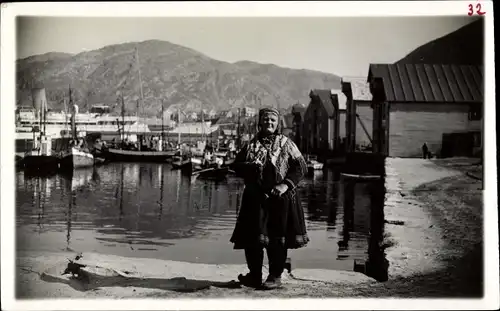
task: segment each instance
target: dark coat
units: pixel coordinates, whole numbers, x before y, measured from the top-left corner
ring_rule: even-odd
[[[276,243],[284,244],[286,248],[293,249],[305,246],[310,240],[307,235],[303,209],[297,188],[306,171],[306,162],[291,139],[285,139],[281,152],[289,153],[282,155],[281,165],[273,165],[269,160],[260,168],[248,159],[249,145],[245,146],[238,154],[233,165],[236,174],[245,179],[245,188],[242,199],[242,204],[234,231],[230,240],[234,245],[234,249],[242,249],[257,246],[267,247],[269,244]],[[270,191],[276,184],[284,183],[288,185],[288,190],[280,197],[270,195]]]

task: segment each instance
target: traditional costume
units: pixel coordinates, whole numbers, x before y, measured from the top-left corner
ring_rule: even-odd
[[[268,254],[270,275],[266,283],[271,283],[275,280],[279,281],[285,266],[288,249],[295,249],[305,246],[309,241],[306,230],[303,210],[297,188],[306,171],[306,164],[302,155],[293,141],[281,134],[276,134],[277,130],[273,134],[266,135],[261,131],[254,139],[239,152],[233,165],[236,174],[244,178],[245,182],[245,188],[243,193],[242,204],[231,240],[235,249],[244,249],[247,263],[250,273],[245,276],[240,276],[240,281],[258,286],[262,281],[263,249],[266,248]],[[288,187],[286,192],[280,196],[271,195],[271,191],[276,185],[285,183]],[[279,114],[276,109],[265,108],[259,112],[260,118],[267,113]]]

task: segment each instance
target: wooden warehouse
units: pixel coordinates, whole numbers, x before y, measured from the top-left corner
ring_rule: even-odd
[[[368,80],[373,98],[372,102],[373,112],[373,152],[392,157],[422,157],[421,147],[425,142],[432,153],[441,156],[471,156],[479,153],[482,148],[482,140],[484,95],[483,67],[470,65],[410,64],[370,64],[369,69]]]
[[[366,77],[344,77],[341,82],[342,86],[342,91],[346,96],[347,100],[346,107],[346,118],[345,122],[346,134],[346,151],[349,152],[361,151],[371,149],[372,141],[372,135],[373,113],[371,106],[372,104],[372,95]]]
[[[315,154],[323,158],[331,156],[339,149],[340,142],[339,138],[340,132],[340,116],[338,95],[330,90],[321,90],[315,89],[310,91],[309,95],[311,100],[304,114],[302,134],[303,144],[303,152],[310,154]]]

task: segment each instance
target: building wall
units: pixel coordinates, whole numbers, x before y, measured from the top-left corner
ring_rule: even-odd
[[[469,121],[469,106],[462,104],[438,104],[434,103],[430,104],[391,103],[390,110],[389,147],[389,156],[394,157],[422,157],[421,148],[425,141],[433,154],[439,154],[442,146],[442,137],[443,133],[448,133],[474,131],[481,131],[481,121]]]
[[[328,148],[329,150],[333,150],[334,148],[334,120],[333,118],[329,118],[327,122],[328,126],[327,130],[325,134],[327,138],[328,144]]]
[[[356,106],[356,111],[362,121],[367,131],[372,138],[373,136],[373,109],[371,108],[369,103],[356,103],[357,107]],[[366,134],[358,118],[356,118],[356,145],[361,146],[367,146],[371,144],[369,137]]]
[[[321,103],[317,102],[311,102],[308,107],[304,115],[303,130],[303,147],[301,151],[305,153],[317,153],[321,149],[328,149],[331,141],[329,131],[331,128],[329,121],[328,115]]]
[[[340,110],[339,119],[340,124],[339,129],[339,139],[341,140],[344,138],[346,138],[346,114],[345,110],[341,111]]]

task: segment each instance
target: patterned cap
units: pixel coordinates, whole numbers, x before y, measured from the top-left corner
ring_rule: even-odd
[[[279,111],[275,108],[269,107],[264,108],[260,109],[259,114],[259,116],[263,116],[265,114],[270,113],[274,114],[279,117]]]

